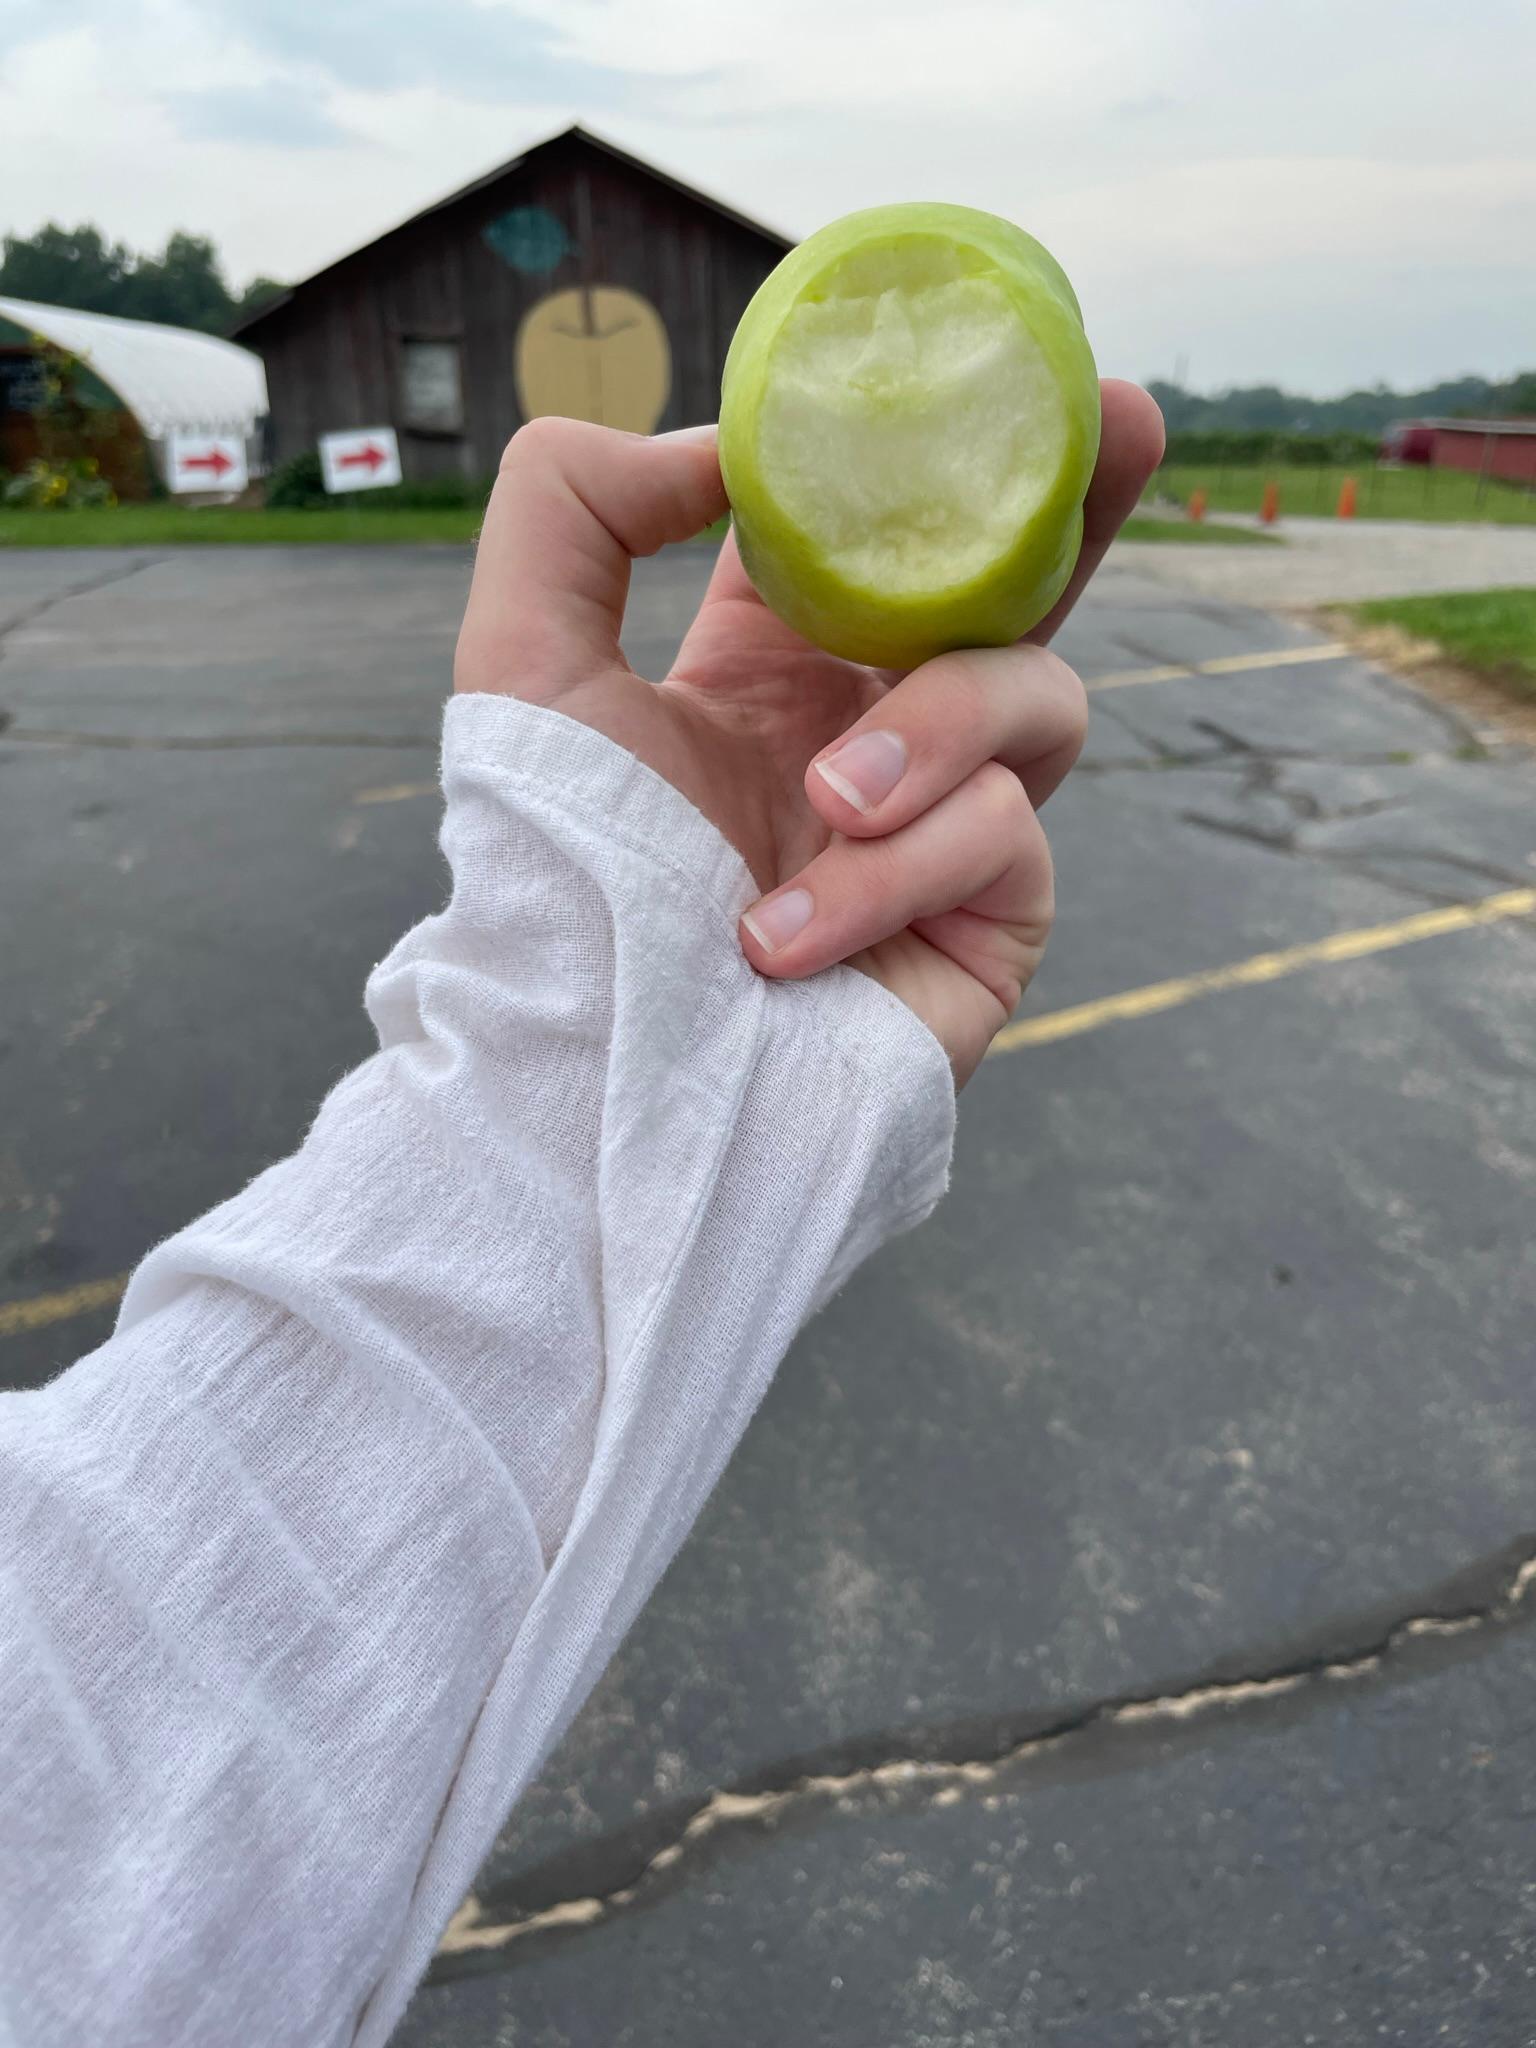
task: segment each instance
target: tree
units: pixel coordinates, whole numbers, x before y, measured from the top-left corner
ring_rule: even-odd
[[[1536,415],[1536,369],[1499,384],[1474,374],[1451,378],[1416,391],[1397,391],[1383,384],[1323,400],[1288,393],[1271,386],[1235,388],[1206,397],[1154,379],[1148,386],[1161,407],[1170,432],[1212,434],[1293,432],[1316,436],[1379,435],[1394,421],[1416,418],[1463,416]]]
[[[121,313],[134,317],[209,331],[222,330],[232,316],[234,302],[220,269],[214,244],[208,239],[177,231],[170,236],[161,256],[140,256],[125,279]]]
[[[1205,404],[1198,396],[1169,381],[1154,378],[1147,380],[1146,388],[1160,407],[1168,432],[1179,431],[1194,425]]]
[[[258,275],[246,287],[235,307],[235,319],[242,321],[260,311],[268,302],[284,293],[287,289],[286,285],[262,275]]]
[[[212,239],[178,231],[170,235],[162,253],[136,253],[121,243],[109,244],[96,227],[84,224],[70,231],[51,222],[31,236],[5,235],[0,263],[0,295],[220,333],[282,287],[266,277],[254,280],[238,298],[229,289]]]
[[[135,264],[132,254],[123,244],[109,246],[96,228],[85,224],[71,231],[50,222],[29,238],[6,234],[0,264],[0,294],[106,314],[120,310],[124,281]]]

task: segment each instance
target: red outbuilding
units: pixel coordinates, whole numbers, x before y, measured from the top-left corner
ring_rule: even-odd
[[[1536,486],[1536,419],[1431,419],[1398,423],[1388,430],[1381,449],[1385,460],[1462,470],[1506,482]]]

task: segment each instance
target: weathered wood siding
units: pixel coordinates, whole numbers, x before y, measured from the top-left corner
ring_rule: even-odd
[[[414,220],[298,288],[290,300],[242,332],[240,340],[261,354],[267,367],[277,462],[313,446],[320,432],[379,424],[398,427],[406,477],[490,474],[519,423],[514,344],[523,315],[550,293],[586,284],[626,287],[654,304],[668,332],[673,377],[660,429],[715,417],[725,351],[744,306],[782,252],[780,245],[572,136],[545,147],[500,179]],[[405,424],[401,387],[401,345],[406,339],[453,340],[460,348],[465,421],[461,434],[426,432]],[[485,241],[484,230],[511,208],[541,207],[561,223],[574,247],[541,276],[521,273]]]

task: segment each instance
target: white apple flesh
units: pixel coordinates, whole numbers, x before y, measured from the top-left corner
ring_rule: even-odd
[[[831,224],[793,251],[760,288],[740,323],[726,363],[720,422],[720,457],[743,559],[765,602],[813,642],[851,659],[905,669],[947,648],[1005,643],[1024,635],[1054,604],[1074,567],[1099,434],[1099,386],[1076,300],[1064,275],[1042,247],[1009,223],[966,208],[917,204],[873,209]]]

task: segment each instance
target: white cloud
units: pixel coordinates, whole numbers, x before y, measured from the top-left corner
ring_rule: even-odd
[[[556,34],[556,46],[576,59],[665,76],[703,72],[712,75],[699,89],[700,103],[721,115],[764,104],[847,115],[870,107],[919,115],[925,104],[951,117],[973,111],[1007,116],[1020,108],[1021,93],[1043,105],[1058,99],[1099,99],[1133,86],[1152,11],[1140,0],[979,0],[952,0],[940,9],[929,0],[777,0],[762,6],[680,0],[662,10],[645,0],[558,0],[540,11]]]
[[[85,218],[142,245],[180,225],[215,235],[234,275],[298,276],[581,115],[630,148],[793,233],[853,206],[902,197],[942,196],[1012,215],[1054,247],[1077,281],[1105,367],[1158,375],[1189,354],[1197,383],[1272,380],[1327,390],[1383,375],[1408,382],[1470,367],[1499,373],[1536,359],[1536,151],[1527,84],[1536,66],[1536,13],[1525,0],[1483,0],[1459,15],[1436,0],[961,0],[541,0],[335,0],[78,0],[62,33],[43,9],[19,8],[0,67],[0,189],[12,229]]]

